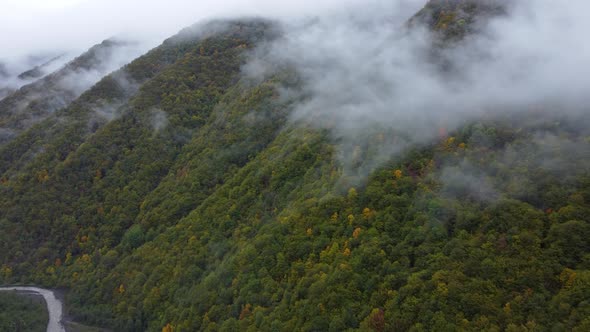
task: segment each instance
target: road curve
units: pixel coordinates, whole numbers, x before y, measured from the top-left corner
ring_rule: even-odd
[[[49,320],[47,328],[47,332],[65,332],[65,329],[62,323],[63,313],[63,305],[61,301],[57,299],[53,291],[45,289],[34,287],[21,287],[16,286],[12,287],[0,287],[0,291],[12,291],[28,293],[33,293],[41,295],[45,300],[47,307],[49,315]]]

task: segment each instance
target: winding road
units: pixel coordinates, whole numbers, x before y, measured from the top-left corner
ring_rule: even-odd
[[[64,332],[66,331],[62,323],[63,313],[63,305],[61,301],[55,296],[54,292],[50,290],[33,287],[20,287],[17,286],[13,287],[0,287],[0,291],[13,291],[25,293],[32,293],[41,295],[45,300],[47,307],[49,315],[49,320],[47,328],[47,332]]]

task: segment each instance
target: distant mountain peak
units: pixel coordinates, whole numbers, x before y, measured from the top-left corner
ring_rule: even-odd
[[[140,53],[140,44],[112,38],[104,41],[92,47],[81,55],[64,65],[60,65],[59,69],[51,73],[43,72],[59,62],[60,57],[54,58],[44,64],[24,73],[18,77],[22,79],[32,79],[39,77],[36,81],[21,87],[16,91],[6,90],[0,90],[0,97],[5,96],[0,102],[0,129],[9,130],[14,133],[20,132],[45,119],[51,114],[57,110],[67,106],[89,88],[106,75],[128,63]],[[0,144],[9,141],[11,137],[0,138]]]
[[[477,29],[477,23],[499,15],[506,14],[507,7],[512,0],[430,0],[424,7],[409,20],[408,26],[423,25],[442,36],[443,40],[458,40],[462,38],[467,34]]]
[[[18,78],[22,80],[31,80],[41,78],[47,74],[51,71],[51,67],[64,58],[66,54],[60,54],[60,55],[53,57],[39,65],[18,75]]]

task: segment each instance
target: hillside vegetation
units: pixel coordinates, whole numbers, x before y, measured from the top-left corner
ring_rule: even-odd
[[[49,318],[44,301],[42,297],[34,298],[24,295],[20,295],[10,292],[0,292],[0,331],[30,332],[42,332],[46,331],[47,322]]]
[[[586,116],[570,119],[554,108],[522,112],[519,118],[496,118],[470,122],[449,133],[442,132],[434,142],[412,148],[382,164],[361,182],[354,176],[365,160],[373,157],[385,142],[395,142],[400,134],[390,129],[367,133],[355,148],[353,168],[345,173],[337,157],[339,145],[326,130],[289,121],[291,113],[304,96],[280,94],[285,87],[298,88],[301,79],[292,68],[279,68],[262,79],[249,78],[241,73],[253,50],[281,34],[277,24],[260,19],[210,23],[188,29],[94,85],[69,105],[31,127],[0,148],[0,283],[24,282],[69,289],[67,301],[71,314],[84,322],[121,331],[457,331],[586,331],[590,329],[590,129]],[[415,17],[427,15],[434,30],[460,29],[446,43],[473,31],[465,29],[488,7],[444,7],[459,5],[471,6],[476,2],[434,1]]]
[[[96,45],[55,72],[26,85],[15,91],[0,98],[0,146],[10,141],[25,130],[46,119],[59,110],[66,107],[103,76],[110,73],[111,67],[120,61],[121,53],[131,51],[127,49],[132,43],[113,40],[106,40],[100,44]],[[48,66],[59,58],[54,58],[48,63],[24,73],[18,77],[23,80],[33,80],[38,76],[42,76],[42,66]]]

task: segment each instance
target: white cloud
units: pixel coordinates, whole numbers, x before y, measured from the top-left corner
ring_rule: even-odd
[[[60,50],[72,50],[80,51],[114,35],[132,36],[152,40],[153,45],[183,28],[203,19],[222,16],[248,16],[252,15],[277,17],[315,15],[325,11],[344,8],[353,4],[376,3],[386,4],[392,1],[360,0],[249,0],[116,0],[2,0],[0,6],[0,58],[15,57],[33,53]],[[425,0],[406,0],[421,5]]]
[[[571,0],[564,2],[548,0],[519,0],[508,15],[494,19],[484,31],[456,47],[441,51],[433,58],[430,36],[426,31],[403,32],[399,28],[408,17],[392,20],[390,14],[370,6],[360,6],[355,11],[331,16],[325,15],[309,24],[294,25],[287,28],[285,36],[260,56],[246,72],[264,72],[264,63],[286,63],[296,68],[303,78],[305,101],[298,104],[292,119],[330,130],[335,141],[341,143],[340,158],[345,168],[366,175],[376,166],[408,147],[431,142],[439,137],[439,133],[456,129],[468,122],[504,115],[513,118],[536,111],[535,117],[526,116],[528,122],[546,120],[545,113],[577,120],[580,115],[589,114],[590,94],[590,49],[586,40],[590,25],[587,15],[590,5],[587,0]],[[360,146],[378,145],[379,152],[365,157],[360,167],[353,157]],[[397,133],[396,140],[379,143],[375,133],[380,131]],[[441,71],[442,58],[450,69]]]
[[[10,9],[38,10],[57,10],[76,5],[88,0],[53,0],[49,1],[45,0],[4,0],[5,2],[4,7]]]

